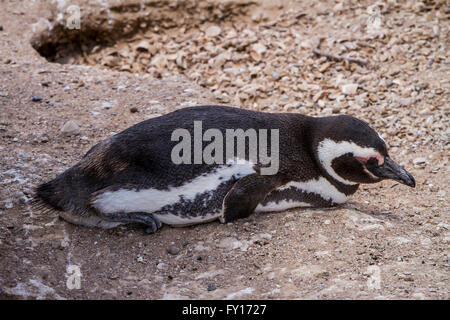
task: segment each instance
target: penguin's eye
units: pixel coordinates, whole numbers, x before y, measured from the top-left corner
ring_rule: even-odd
[[[371,157],[366,163],[367,165],[371,167],[374,166],[378,166],[378,159],[374,157]]]

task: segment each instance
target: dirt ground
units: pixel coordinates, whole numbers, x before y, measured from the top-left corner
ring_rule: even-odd
[[[449,220],[449,106],[450,88],[449,29],[450,5],[444,1],[381,1],[372,7],[372,1],[204,1],[179,1],[177,6],[168,1],[26,1],[0,0],[0,297],[8,299],[430,299],[450,299]],[[260,214],[225,225],[216,222],[184,228],[164,227],[154,235],[144,235],[141,225],[129,225],[110,230],[92,229],[68,224],[55,214],[36,211],[29,205],[34,187],[73,165],[93,144],[140,121],[184,107],[205,104],[224,104],[270,112],[299,112],[312,115],[350,114],[368,121],[387,140],[392,158],[406,167],[418,182],[414,190],[391,181],[362,186],[347,205],[329,210],[297,209],[279,213]],[[67,7],[73,3],[81,8],[81,30],[68,31],[64,23],[68,18]],[[60,130],[70,120],[76,123],[70,136]]]

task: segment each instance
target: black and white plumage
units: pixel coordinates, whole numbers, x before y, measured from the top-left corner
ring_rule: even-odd
[[[389,158],[385,142],[366,122],[344,115],[321,118],[289,113],[270,114],[223,106],[198,106],[179,110],[166,115],[141,122],[99,143],[89,150],[79,162],[52,180],[39,186],[37,190],[37,198],[57,210],[64,219],[77,224],[110,228],[124,223],[139,222],[148,225],[148,232],[155,232],[163,223],[176,226],[189,225],[219,219],[224,222],[248,216],[253,212],[278,211],[301,206],[326,207],[342,203],[357,190],[360,183],[375,183],[387,177],[413,187],[416,183],[411,175]],[[261,164],[244,161],[238,163],[228,163],[230,159],[224,159],[223,164],[176,164],[171,161],[171,151],[178,142],[170,140],[174,129],[183,128],[192,133],[194,129],[194,121],[202,121],[203,130],[217,128],[225,135],[225,129],[279,129],[279,169],[275,175],[260,175]],[[203,142],[203,148],[209,143]]]

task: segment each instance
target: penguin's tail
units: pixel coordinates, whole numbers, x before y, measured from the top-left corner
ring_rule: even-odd
[[[52,180],[41,184],[36,187],[32,203],[33,207],[38,210],[63,211],[69,212],[72,214],[81,215],[81,216],[87,213],[87,201],[89,194],[89,189],[82,179],[76,178],[77,176],[73,169],[69,169]]]
[[[31,200],[31,209],[42,214],[52,213],[56,213],[63,219],[74,224],[90,227],[98,227],[107,229],[115,227],[122,222],[115,222],[107,221],[99,217],[95,211],[88,204],[90,195],[93,191],[89,186],[87,182],[80,178],[76,168],[72,168],[61,174],[52,180],[41,184],[35,189],[33,200]]]
[[[36,212],[47,214],[52,212],[57,213],[60,211],[64,210],[63,206],[61,202],[62,198],[58,198],[58,190],[57,192],[59,182],[57,178],[39,185],[35,188],[32,200],[30,202],[31,209]]]
[[[55,210],[64,210],[60,205],[55,197],[56,190],[55,189],[57,183],[55,181],[56,179],[53,180],[49,181],[41,184],[35,188],[33,199],[31,203],[34,209],[42,209],[47,208]]]

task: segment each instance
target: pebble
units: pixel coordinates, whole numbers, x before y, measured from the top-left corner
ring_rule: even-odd
[[[208,291],[212,291],[216,290],[217,287],[213,284],[209,284],[211,285],[208,285],[207,289]]]
[[[107,101],[103,101],[101,104],[102,108],[107,109],[111,109],[113,106],[113,104]]]
[[[167,250],[168,253],[173,255],[177,255],[180,251],[180,250],[177,246],[173,245],[171,245]]]
[[[416,158],[413,160],[413,164],[415,165],[426,164],[428,162],[426,158]]]
[[[241,241],[240,241],[233,237],[228,237],[223,239],[216,245],[219,247],[228,250],[233,250],[238,248],[242,251],[246,251],[249,245],[248,241],[243,240]]]
[[[436,26],[432,26],[434,27],[432,28],[434,36],[439,37],[440,33],[440,29],[439,26],[435,25]]]
[[[275,70],[271,75],[274,80],[279,80],[280,78],[280,76]]]
[[[131,107],[130,110],[131,113],[135,113],[139,111],[137,107]]]
[[[39,102],[43,99],[39,96],[33,96],[32,99],[33,102]]]
[[[161,270],[165,268],[166,266],[166,264],[165,264],[161,262],[162,263],[158,263],[156,267],[157,267],[158,270]]]
[[[347,85],[342,85],[341,88],[342,93],[346,95],[355,95],[356,93],[358,88],[358,84],[345,84]]]
[[[144,51],[148,51],[150,50],[150,46],[148,41],[144,40],[142,41],[141,41],[134,47],[138,50]]]
[[[218,26],[211,26],[206,29],[205,34],[208,37],[214,37],[218,36],[221,32],[222,31],[220,27]]]
[[[0,31],[3,31],[3,26],[0,25]]]
[[[61,133],[65,136],[77,135],[80,134],[81,131],[77,123],[71,120],[71,121],[66,122],[61,129]]]
[[[10,200],[5,200],[4,203],[4,208],[6,209],[10,209],[14,207],[14,205],[12,201]]]

